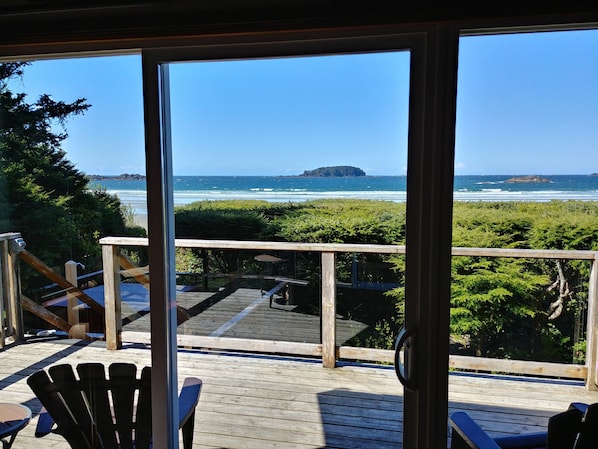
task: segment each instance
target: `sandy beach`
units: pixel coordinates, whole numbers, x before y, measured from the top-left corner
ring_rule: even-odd
[[[148,219],[147,214],[135,214],[133,218],[134,223],[139,226],[143,227],[147,232],[148,226]]]

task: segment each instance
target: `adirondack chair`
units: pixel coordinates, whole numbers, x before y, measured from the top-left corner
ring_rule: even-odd
[[[589,449],[598,447],[598,403],[590,405],[579,403],[572,403],[567,411],[558,414],[550,418],[546,432],[532,433],[493,439],[481,429],[477,423],[465,412],[457,412],[451,415],[450,420],[452,427],[451,449]]]
[[[87,363],[76,366],[77,378],[72,366],[67,364],[50,367],[47,372],[42,370],[31,375],[27,382],[44,407],[39,417],[35,433],[36,437],[42,437],[52,432],[62,435],[73,449],[148,449],[152,448],[151,401],[151,367],[144,367],[137,379],[137,368],[134,364],[122,363],[114,363],[109,366],[107,379],[104,365],[99,363]],[[185,380],[179,396],[179,427],[182,431],[184,449],[192,449],[195,409],[198,402],[202,384],[200,379],[190,377]]]

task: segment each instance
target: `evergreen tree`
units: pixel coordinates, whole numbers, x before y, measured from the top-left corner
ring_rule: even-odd
[[[89,191],[87,177],[69,161],[61,145],[68,135],[64,127],[67,120],[75,115],[83,114],[90,106],[85,99],[79,99],[71,103],[56,101],[46,94],[42,95],[33,103],[27,103],[25,94],[10,92],[8,83],[12,79],[23,76],[26,63],[0,63],[0,232],[20,232],[27,243],[27,248],[47,264],[62,271],[63,263],[72,258],[83,263],[91,270],[101,267],[101,250],[97,240],[106,235],[126,235],[132,233],[125,227],[125,218],[118,199],[102,191]],[[56,132],[56,125],[62,125],[62,132]],[[28,284],[27,273],[23,283]]]

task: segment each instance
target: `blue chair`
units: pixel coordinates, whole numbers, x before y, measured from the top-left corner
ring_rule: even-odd
[[[598,403],[590,405],[579,403],[572,403],[567,411],[557,414],[549,419],[547,431],[497,438],[491,438],[466,412],[457,412],[452,414],[450,418],[452,429],[451,449],[591,449],[598,448]]]

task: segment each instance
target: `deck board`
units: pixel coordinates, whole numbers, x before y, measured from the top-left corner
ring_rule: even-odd
[[[324,369],[318,360],[284,357],[253,356],[203,351],[181,350],[178,354],[179,379],[189,376],[200,377],[205,383],[197,411],[194,444],[197,449],[220,448],[268,449],[357,448],[401,448],[403,391],[391,368],[348,364],[332,369]],[[586,391],[579,382],[554,382],[487,376],[451,374],[449,378],[450,411],[465,410],[494,436],[541,430],[551,415],[566,408],[570,401],[598,402],[598,393]],[[58,363],[102,362],[107,364],[118,361],[134,362],[142,366],[150,363],[150,351],[138,345],[128,345],[121,351],[107,351],[101,342],[73,344],[73,340],[50,340],[17,345],[0,351],[0,401],[24,403],[37,413],[39,405],[26,383],[26,378],[36,370]],[[37,447],[67,449],[66,445],[60,437],[53,435],[40,440],[33,436],[36,418],[19,434],[13,447],[17,449]]]

